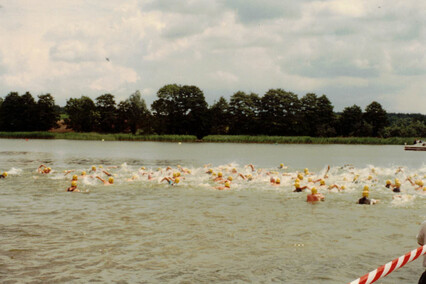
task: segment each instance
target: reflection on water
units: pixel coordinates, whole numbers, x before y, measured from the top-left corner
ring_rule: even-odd
[[[399,147],[331,146],[216,144],[189,144],[117,142],[113,143],[66,141],[42,141],[0,140],[1,152],[0,171],[8,171],[9,177],[0,180],[0,281],[5,282],[121,282],[125,283],[156,282],[222,283],[229,282],[346,283],[415,248],[415,238],[420,222],[426,218],[424,203],[426,196],[407,181],[407,177],[425,180],[426,169],[421,156],[397,151]],[[308,179],[317,180],[326,174],[327,165],[331,165],[325,187],[315,184],[326,197],[326,201],[314,205],[305,203],[306,193],[293,193],[294,177],[306,167],[312,173],[301,181],[302,185],[314,186]],[[415,261],[388,276],[381,283],[416,283],[422,271],[421,261]],[[232,176],[231,190],[215,190],[218,185],[207,172],[209,168],[225,177]],[[381,201],[373,206],[355,205],[365,184],[370,185],[370,196]],[[398,178],[403,182],[401,197],[394,199],[395,193],[384,187],[385,180]],[[84,193],[65,193],[73,174],[79,175],[78,186]],[[93,176],[107,177],[101,170],[109,171],[115,178],[114,185],[105,186]],[[181,171],[181,180],[177,186],[170,186],[161,179]],[[36,169],[42,163],[52,167],[54,171],[48,175],[38,174]],[[281,178],[280,186],[272,186],[269,181],[271,176]],[[345,185],[345,190],[327,189],[331,184]],[[252,181],[244,179],[238,175],[252,175]],[[284,163],[288,169],[278,169],[279,163]],[[190,173],[177,169],[179,164]],[[96,172],[90,172],[92,165],[97,167]],[[80,177],[82,171],[88,172],[86,177]],[[66,176],[64,170],[75,170]],[[397,173],[399,165],[403,170]],[[254,164],[255,172],[249,165]]]

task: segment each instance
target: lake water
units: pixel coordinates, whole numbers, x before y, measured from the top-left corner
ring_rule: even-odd
[[[405,178],[426,180],[425,153],[404,151],[402,146],[232,144],[196,143],[112,142],[92,141],[0,139],[0,172],[7,171],[8,177],[0,180],[0,279],[2,283],[48,282],[183,283],[347,283],[417,247],[415,238],[421,222],[426,219],[426,194],[416,190]],[[313,205],[306,202],[306,192],[293,193],[294,177],[308,167],[311,173],[301,181],[301,185],[314,186],[307,178],[315,180],[323,177],[329,164],[330,168],[325,186],[315,185],[325,196],[325,201]],[[416,283],[422,272],[421,260],[416,260],[375,283]],[[222,172],[225,178],[233,176],[230,190],[217,190],[218,183],[207,172],[210,168],[216,173]],[[370,197],[381,201],[374,206],[356,205],[364,185],[370,185]],[[178,165],[191,173],[181,173],[180,182],[174,187],[160,180],[180,171]],[[401,179],[402,189],[400,197],[384,186],[386,180]],[[105,186],[94,176],[107,177],[101,170],[107,170],[115,179],[113,185]],[[74,174],[79,175],[78,184],[81,193],[66,193]],[[54,170],[49,174],[40,174],[36,170],[42,163]],[[282,179],[280,186],[272,186],[269,181],[271,176]],[[341,191],[326,188],[334,184],[347,187]],[[251,181],[242,179],[238,174],[254,177]],[[277,169],[282,162],[289,168]],[[89,172],[94,164],[97,172]],[[65,170],[74,170],[65,176]],[[86,170],[87,176],[79,176]]]

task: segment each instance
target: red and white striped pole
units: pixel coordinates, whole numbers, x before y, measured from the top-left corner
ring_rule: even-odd
[[[381,266],[375,270],[349,283],[352,284],[368,284],[373,283],[379,279],[384,277],[401,267],[423,255],[426,254],[426,244],[408,253]]]

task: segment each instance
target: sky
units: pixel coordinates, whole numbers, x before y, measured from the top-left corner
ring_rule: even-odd
[[[34,97],[51,92],[57,104],[64,106],[67,99],[88,96],[93,99],[105,93],[113,94],[118,102],[126,99],[138,89],[149,106],[155,100],[158,89],[167,84],[197,85],[203,92],[210,106],[222,96],[229,100],[236,91],[253,92],[262,96],[270,89],[279,88],[296,93],[300,98],[308,93],[325,94],[338,112],[354,104],[364,108],[373,101],[378,101],[387,112],[426,113],[426,1],[422,0],[356,0],[316,0],[154,0],[144,1],[89,0],[0,0],[0,98],[14,90],[22,94],[28,90]]]

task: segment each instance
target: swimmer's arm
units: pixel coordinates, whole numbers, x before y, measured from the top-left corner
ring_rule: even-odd
[[[327,175],[330,169],[330,165],[328,165],[328,167],[324,175],[324,178],[328,178],[328,175]]]
[[[104,183],[107,182],[105,180],[98,176],[95,177]]]
[[[104,170],[102,172],[108,176],[112,176],[110,173]]]
[[[426,222],[423,222],[420,230],[417,236],[417,240],[418,244],[423,246],[426,243],[424,243],[426,231]]]

